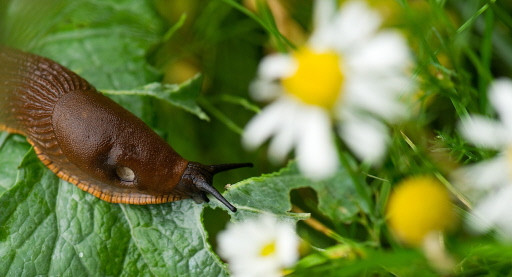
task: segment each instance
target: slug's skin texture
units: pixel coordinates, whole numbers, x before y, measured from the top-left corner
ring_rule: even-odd
[[[107,97],[100,93],[86,81],[68,69],[48,59],[9,48],[0,45],[0,129],[26,136],[41,161],[60,178],[103,200],[114,203],[143,204],[154,204],[174,201],[186,198],[193,198],[198,202],[209,201],[204,192],[210,192],[232,210],[237,210],[209,188],[214,173],[249,164],[227,165],[220,169],[215,166],[206,166],[185,160],[143,122],[135,116]],[[131,169],[134,178],[123,179],[117,175],[125,168]]]

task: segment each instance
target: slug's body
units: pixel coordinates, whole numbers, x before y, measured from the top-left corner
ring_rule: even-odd
[[[41,161],[60,178],[69,182],[103,200],[114,203],[145,204],[154,204],[192,198],[197,202],[208,201],[205,192],[211,193],[233,211],[237,210],[219,194],[211,185],[213,175],[218,172],[251,164],[232,164],[207,166],[185,160],[145,124],[135,116],[99,92],[86,81],[68,69],[48,59],[16,50],[0,46],[0,129],[26,136]]]

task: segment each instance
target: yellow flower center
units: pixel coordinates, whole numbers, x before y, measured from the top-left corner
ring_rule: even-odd
[[[339,55],[332,51],[318,52],[306,47],[298,50],[293,55],[297,64],[296,71],[290,76],[283,79],[282,84],[286,91],[290,94],[296,97],[307,104],[319,106],[329,109],[331,109],[340,95],[342,85],[344,78],[341,68]]]
[[[276,250],[276,242],[274,241],[272,241],[266,244],[261,248],[260,255],[264,257],[269,256],[274,254]]]
[[[423,242],[425,236],[434,231],[443,231],[454,225],[455,215],[451,202],[449,194],[443,185],[433,178],[424,176],[408,178],[400,183],[392,194],[389,200],[388,211],[389,226],[397,236],[406,243],[416,246],[420,246]]]

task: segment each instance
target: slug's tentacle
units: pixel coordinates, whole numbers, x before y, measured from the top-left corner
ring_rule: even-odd
[[[223,197],[212,185],[213,181],[213,177],[215,174],[220,172],[243,167],[253,167],[252,163],[227,164],[211,165],[204,165],[194,162],[190,162],[187,167],[180,182],[178,184],[176,190],[192,196],[192,197],[197,203],[206,202],[210,200],[206,197],[206,193],[209,193],[231,210],[232,212],[236,212],[236,208]]]
[[[249,164],[229,164],[206,166],[196,163],[190,163],[173,150],[169,145],[138,118],[99,92],[85,80],[68,69],[48,59],[9,48],[0,45],[0,129],[24,135],[33,146],[40,160],[60,178],[103,200],[114,203],[143,204],[156,204],[190,198],[200,202],[207,201],[206,192],[211,194],[233,211],[237,210],[216,190],[211,186],[213,175],[218,172],[251,165]]]

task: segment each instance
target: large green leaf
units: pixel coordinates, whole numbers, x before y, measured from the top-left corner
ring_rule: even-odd
[[[145,58],[147,49],[159,41],[162,35],[162,21],[155,11],[152,2],[148,0],[138,1],[125,0],[121,1],[100,1],[78,0],[74,1],[58,0],[34,1],[27,0],[13,1],[1,0],[6,17],[0,19],[1,42],[54,59],[71,69],[89,81],[98,88],[113,89],[130,89],[157,80],[159,75],[153,68],[146,63]]]
[[[103,275],[115,275],[196,276],[203,274],[210,276],[226,275],[225,267],[211,250],[206,242],[207,236],[202,227],[200,216],[203,207],[188,200],[169,204],[140,206],[112,204],[100,200],[59,179],[40,162],[31,150],[26,156],[20,168],[17,184],[0,197],[0,257],[0,276],[35,275]]]
[[[41,38],[32,49],[39,54],[56,59],[89,81],[99,89],[130,89],[157,80],[158,74],[145,60],[146,50],[161,38],[163,32],[161,20],[156,14],[150,1],[62,1],[67,3],[59,21],[51,28],[46,36]]]

